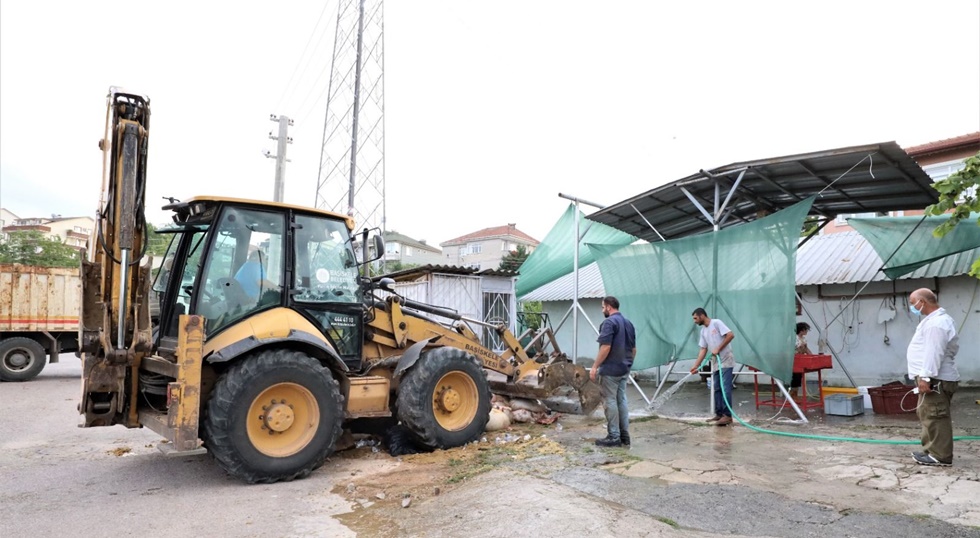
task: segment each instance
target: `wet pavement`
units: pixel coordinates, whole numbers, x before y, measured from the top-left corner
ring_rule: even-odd
[[[953,467],[927,467],[914,464],[909,453],[918,449],[919,423],[914,413],[896,415],[876,414],[870,410],[854,417],[827,415],[817,408],[806,411],[807,423],[801,423],[791,408],[756,407],[752,384],[736,385],[732,406],[743,423],[718,428],[704,421],[711,416],[708,389],[704,383],[689,382],[652,415],[640,394],[630,387],[632,449],[626,452],[602,451],[602,456],[622,459],[591,468],[578,467],[559,471],[552,478],[557,482],[638,510],[668,518],[683,528],[726,534],[780,536],[980,536],[980,441],[957,441]],[[953,398],[954,436],[980,436],[980,388],[962,388]],[[592,422],[595,438],[604,435],[604,421],[596,414],[581,421]],[[641,387],[651,398],[657,387],[641,382]],[[566,417],[565,423],[577,421],[580,417]]]

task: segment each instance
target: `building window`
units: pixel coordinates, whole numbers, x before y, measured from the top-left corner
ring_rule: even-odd
[[[399,254],[399,243],[391,242],[385,244],[386,254],[391,255],[395,255]]]
[[[85,234],[89,234],[91,230],[80,226],[73,226],[73,231],[78,233]]]
[[[466,252],[470,254],[478,254],[482,253],[482,243],[469,243],[466,248]]]
[[[839,226],[847,225],[847,219],[854,218],[863,218],[884,217],[889,216],[889,212],[866,212],[864,213],[860,213],[840,214],[836,216],[835,224]]]
[[[404,250],[404,256],[409,257],[413,256],[413,251],[412,247],[406,246]]]
[[[945,179],[949,176],[965,167],[965,160],[955,160],[929,165],[922,167],[923,171],[935,182]]]

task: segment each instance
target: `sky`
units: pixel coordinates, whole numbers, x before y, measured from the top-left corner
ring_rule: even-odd
[[[980,3],[975,0],[774,2],[482,1],[412,0],[385,4],[385,157],[387,228],[435,244],[488,227],[511,223],[540,241],[569,205],[559,192],[607,206],[695,172],[741,161],[887,141],[906,147],[980,131]],[[0,205],[20,217],[95,215],[101,184],[101,154],[97,147],[105,125],[105,96],[112,85],[151,97],[147,200],[150,222],[165,224],[164,195],[184,199],[204,194],[272,199],[275,165],[262,150],[276,151],[269,114],[293,117],[285,185],[285,202],[314,205],[326,103],[321,97],[328,80],[337,2],[126,2],[6,1],[0,4]]]

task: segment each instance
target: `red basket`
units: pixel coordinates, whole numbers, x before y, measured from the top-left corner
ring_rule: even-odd
[[[907,394],[914,388],[898,382],[893,382],[879,387],[870,387],[868,390],[872,404],[873,411],[877,414],[902,414],[915,412],[918,399],[917,394]]]

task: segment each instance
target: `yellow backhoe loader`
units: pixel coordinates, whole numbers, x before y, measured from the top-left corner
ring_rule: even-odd
[[[144,257],[147,240],[144,214],[146,161],[150,111],[147,97],[113,88],[109,92],[105,138],[99,143],[104,155],[104,177],[93,251],[82,267],[82,320],[79,337],[83,366],[81,412],[83,427],[115,425],[150,428],[166,439],[164,450],[184,452],[206,448],[223,469],[246,482],[272,482],[303,477],[324,463],[346,425],[357,419],[396,421],[419,443],[430,448],[456,447],[479,438],[489,417],[491,391],[534,398],[576,392],[582,411],[591,411],[599,401],[599,390],[584,371],[558,352],[548,331],[537,334],[526,348],[507,328],[465,318],[449,310],[404,299],[393,292],[391,279],[367,278],[369,263],[385,252],[380,235],[354,234],[355,221],[344,215],[292,205],[221,197],[199,197],[163,207],[173,212],[173,224],[159,232],[174,235],[155,278]],[[476,330],[496,330],[508,348],[500,354],[482,346]],[[151,327],[149,310],[149,300],[159,300],[159,326]]]

